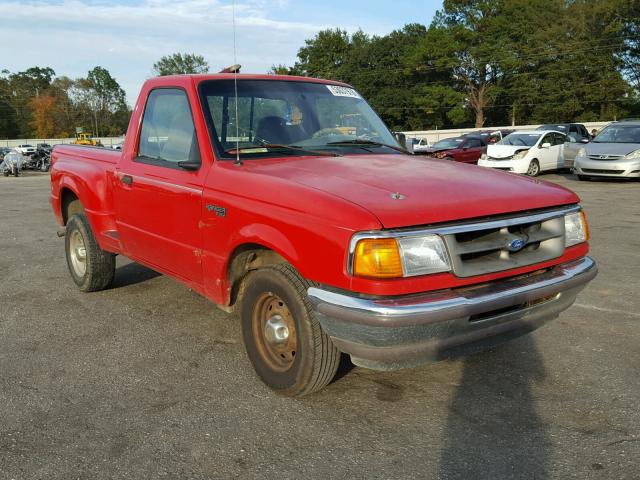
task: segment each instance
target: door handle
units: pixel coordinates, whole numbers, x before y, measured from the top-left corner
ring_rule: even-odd
[[[133,180],[132,176],[128,175],[123,175],[120,177],[120,181],[124,184],[127,185],[131,185],[133,182]]]

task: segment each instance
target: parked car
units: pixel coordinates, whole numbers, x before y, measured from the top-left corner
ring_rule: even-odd
[[[536,130],[534,131],[517,131],[509,135],[499,142],[488,146],[487,153],[481,156],[477,165],[536,177],[541,171],[556,170],[564,167],[563,148],[567,136],[557,131],[546,131]]]
[[[559,123],[557,124],[548,124],[542,125],[536,129],[539,130],[554,130],[564,133],[567,137],[565,142],[563,151],[564,161],[564,168],[571,169],[573,166],[575,158],[578,152],[584,145],[590,141],[592,137],[591,135],[583,124],[575,123]]]
[[[123,151],[75,145],[57,145],[52,152],[51,204],[65,240],[66,261],[73,281],[84,292],[106,289],[115,277],[115,257],[119,253],[172,277],[231,312],[237,312],[247,353],[260,379],[279,393],[291,396],[309,394],[327,385],[336,374],[343,351],[359,366],[376,369],[395,369],[440,360],[513,338],[536,329],[570,306],[583,286],[595,276],[598,268],[588,254],[587,225],[576,194],[562,187],[452,162],[409,156],[358,92],[346,83],[291,76],[215,74],[156,77],[146,81],[133,111]],[[359,116],[357,127],[342,128],[341,119]]]
[[[441,159],[452,160],[459,162],[475,164],[483,153],[486,152],[487,144],[485,140],[478,136],[465,135],[465,136],[444,139],[435,143],[431,146],[415,153]]]
[[[31,155],[36,151],[35,147],[29,144],[22,144],[15,147],[16,152],[21,153],[21,154],[26,156]]]
[[[508,135],[514,131],[513,129],[494,129],[490,130],[482,130],[464,135],[467,136],[478,136],[482,138],[487,144],[492,144],[498,142]]]
[[[413,152],[417,154],[419,154],[423,152],[428,151],[431,146],[430,142],[425,138],[422,138],[418,139],[413,139],[417,141],[413,144]]]
[[[611,123],[602,130],[598,134],[592,141],[580,149],[575,159],[574,171],[580,180],[588,180],[594,177],[623,178],[640,178],[640,121],[621,121]]]
[[[572,134],[579,140],[586,139],[588,140],[592,138],[587,129],[583,124],[577,123],[557,123],[555,124],[545,124],[538,127],[537,130],[549,130],[558,131],[567,135]]]

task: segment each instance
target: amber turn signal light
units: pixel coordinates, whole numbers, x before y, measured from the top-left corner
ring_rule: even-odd
[[[380,239],[362,239],[357,243],[354,254],[354,264],[353,273],[358,276],[378,278],[398,278],[403,276],[402,262],[398,246],[396,239],[390,238],[384,238]]]

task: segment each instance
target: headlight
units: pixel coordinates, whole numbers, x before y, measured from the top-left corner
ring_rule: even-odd
[[[632,152],[628,154],[623,158],[631,160],[637,159],[640,159],[640,149],[637,150]]]
[[[576,155],[576,157],[585,157],[586,155],[586,149],[583,147],[579,149]]]
[[[584,211],[581,211],[568,214],[565,217],[565,247],[569,247],[587,241],[589,237],[588,225]]]
[[[513,159],[514,160],[518,160],[523,158],[527,155],[528,151],[529,150],[523,150],[514,154]]]
[[[443,272],[451,270],[449,258],[442,238],[437,235],[425,235],[416,237],[380,238],[365,238],[358,240],[352,255],[352,273],[357,276],[379,278],[393,278],[408,277]]]

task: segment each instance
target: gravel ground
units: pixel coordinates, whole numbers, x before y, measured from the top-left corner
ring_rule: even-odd
[[[243,350],[238,322],[183,286],[144,267],[119,257],[115,285],[107,291],[84,295],[75,288],[66,269],[62,240],[55,236],[56,226],[48,205],[48,176],[28,173],[20,178],[0,178],[0,473],[0,479],[285,478],[499,478],[626,479],[640,478],[640,298],[638,286],[640,275],[640,183],[580,182],[570,175],[546,175],[542,178],[574,189],[582,196],[592,227],[592,254],[600,262],[600,274],[579,297],[576,305],[539,331],[488,352],[416,369],[383,373],[345,366],[339,379],[319,393],[296,401],[276,396],[256,378]]]

